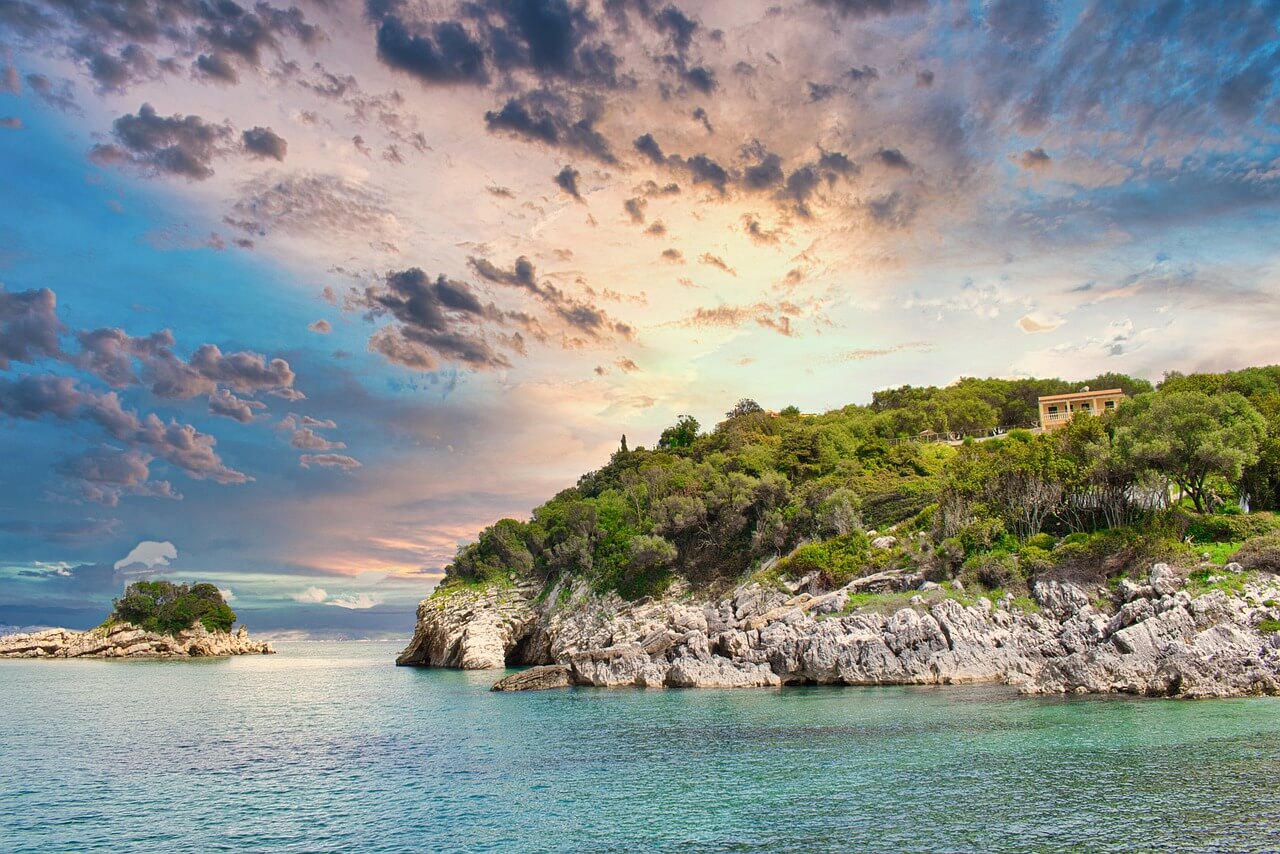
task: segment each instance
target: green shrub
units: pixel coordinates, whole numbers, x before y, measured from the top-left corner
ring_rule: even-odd
[[[1264,619],[1259,623],[1258,628],[1260,632],[1267,633],[1280,633],[1280,620],[1268,619]]]
[[[962,528],[957,536],[966,555],[990,551],[1007,542],[1008,536],[1003,523],[1000,519],[992,517],[980,517]]]
[[[968,586],[976,583],[989,590],[1002,589],[1020,586],[1025,580],[1016,557],[1008,553],[989,553],[976,555],[966,560],[960,579]]]
[[[860,532],[855,532],[845,536],[801,547],[778,566],[782,577],[799,577],[817,571],[820,584],[826,587],[836,587],[841,586],[861,574],[871,563],[871,549],[867,537]]]
[[[1043,572],[1052,568],[1054,564],[1054,559],[1050,551],[1042,547],[1033,545],[1024,545],[1018,552],[1019,563],[1024,576],[1029,577],[1037,573]]]
[[[197,620],[209,631],[230,631],[237,617],[229,607],[216,587],[207,583],[198,583],[191,586],[164,581],[139,581],[128,586],[123,597],[114,601],[114,610],[107,621],[127,622],[156,633],[174,634],[191,627]]]
[[[1191,516],[1186,522],[1186,535],[1195,543],[1235,542],[1244,541],[1280,530],[1280,517],[1273,513],[1262,512],[1248,515],[1232,515],[1208,514]]]
[[[1034,547],[1043,550],[1047,552],[1052,550],[1056,543],[1055,538],[1050,534],[1042,532],[1031,537],[1024,541],[1023,548],[1030,547]]]
[[[1255,538],[1247,542],[1231,556],[1231,560],[1239,563],[1247,569],[1257,570],[1275,573],[1280,573],[1280,531],[1263,536]]]

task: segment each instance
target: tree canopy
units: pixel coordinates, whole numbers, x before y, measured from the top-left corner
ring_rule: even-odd
[[[198,621],[209,631],[230,631],[236,620],[236,615],[227,604],[217,587],[210,583],[180,584],[162,580],[134,582],[126,588],[124,596],[115,600],[110,620],[131,623],[149,631],[165,634],[174,634],[189,628]]]
[[[777,417],[745,398],[709,433],[689,414],[663,431],[654,449],[620,447],[606,464],[536,509],[528,521],[504,519],[484,530],[448,567],[446,583],[578,579],[632,598],[658,592],[678,576],[694,586],[729,584],[782,556],[784,569],[830,560],[831,579],[898,559],[937,565],[944,575],[986,555],[1032,549],[1021,571],[1045,561],[1033,551],[1066,537],[1136,526],[1178,512],[1182,494],[1199,514],[1247,500],[1257,508],[1274,509],[1280,494],[1280,368],[1261,368],[1227,374],[1169,375],[1157,390],[1141,379],[1110,373],[1078,383],[1047,379],[963,379],[946,388],[904,386],[877,392],[868,406],[853,405],[819,415],[803,415],[793,406]],[[1046,433],[1023,429],[964,443],[926,442],[919,435],[1034,423],[1039,397],[1084,387],[1124,389],[1133,395],[1114,412],[1078,416],[1064,428]],[[911,538],[913,553],[868,551],[859,536],[888,529]],[[1006,576],[1007,565],[988,563],[994,581]]]

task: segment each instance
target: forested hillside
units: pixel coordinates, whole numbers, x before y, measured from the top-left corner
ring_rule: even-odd
[[[803,415],[793,406],[774,414],[745,399],[709,430],[687,415],[662,432],[654,448],[628,448],[625,437],[607,464],[534,510],[531,520],[501,519],[460,550],[441,587],[576,577],[629,598],[660,593],[679,575],[696,588],[713,589],[740,582],[754,573],[767,580],[818,572],[828,585],[893,567],[920,566],[938,580],[955,577],[987,587],[1017,590],[1042,573],[1113,575],[1152,557],[1224,561],[1243,547],[1254,562],[1274,561],[1280,553],[1275,510],[1280,504],[1280,365],[1220,374],[1168,374],[1156,388],[1144,380],[1111,374],[1080,381],[965,379],[945,388],[904,386],[875,393],[869,405],[852,405],[820,415]],[[1123,388],[1131,397],[1111,415],[1082,416],[1052,434],[1022,429],[954,444],[919,440],[925,431],[970,435],[1034,423],[1038,397],[1084,387]]]

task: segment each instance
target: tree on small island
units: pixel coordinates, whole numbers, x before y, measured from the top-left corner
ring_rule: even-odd
[[[159,580],[134,582],[126,588],[124,597],[114,600],[114,608],[106,623],[127,622],[149,631],[172,635],[190,628],[197,620],[209,631],[229,632],[236,621],[236,614],[227,604],[216,586],[208,583],[180,584]]]

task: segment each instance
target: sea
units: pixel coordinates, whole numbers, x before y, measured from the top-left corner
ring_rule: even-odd
[[[396,668],[397,643],[287,642],[275,656],[185,661],[0,661],[0,852],[408,852],[621,852],[1280,851],[1280,698],[1180,701],[1109,697],[1029,698],[1002,687],[799,687],[751,690],[571,690],[506,694],[488,690],[500,673]]]

